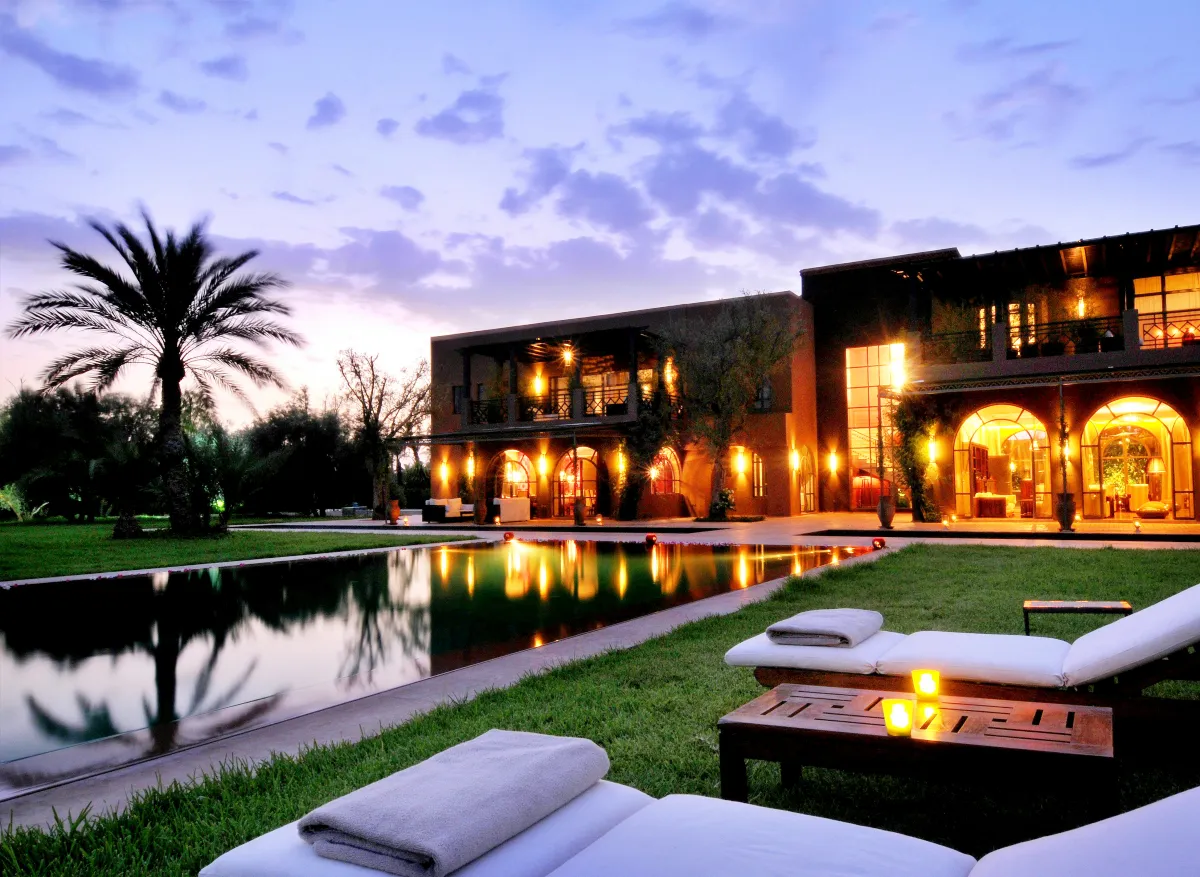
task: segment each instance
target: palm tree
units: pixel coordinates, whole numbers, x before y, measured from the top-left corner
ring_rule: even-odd
[[[284,384],[279,374],[267,363],[228,344],[235,339],[261,346],[271,340],[299,346],[302,338],[266,315],[290,315],[290,308],[265,294],[286,287],[286,282],[273,273],[236,273],[259,253],[252,250],[231,258],[216,258],[203,221],[194,224],[181,240],[169,229],[163,241],[148,214],[143,210],[150,248],[120,222],[110,230],[95,220],[88,222],[120,254],[132,278],[56,241],[50,241],[61,253],[61,266],[84,281],[71,289],[37,293],[23,300],[24,316],[6,330],[13,339],[67,328],[104,335],[106,343],[73,351],[50,364],[43,375],[47,388],[56,388],[82,375],[93,374],[93,389],[106,390],[132,364],[152,365],[161,400],[156,442],[164,479],[172,531],[185,535],[200,529],[198,511],[191,508],[187,446],[182,424],[182,382],[189,374],[207,400],[217,387],[246,399],[234,376],[249,378],[256,386]]]

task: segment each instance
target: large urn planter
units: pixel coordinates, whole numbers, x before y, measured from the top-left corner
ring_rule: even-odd
[[[889,495],[884,495],[880,497],[877,508],[877,512],[881,527],[884,529],[892,529],[892,523],[895,516],[896,508],[896,503],[895,498]]]
[[[1056,505],[1056,517],[1060,525],[1061,531],[1073,531],[1073,525],[1075,521],[1076,509],[1076,503],[1074,493],[1059,493]]]

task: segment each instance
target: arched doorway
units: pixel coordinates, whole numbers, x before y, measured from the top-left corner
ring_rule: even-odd
[[[651,495],[676,494],[680,493],[680,475],[681,469],[678,457],[672,448],[663,448],[655,458],[649,470],[650,489]]]
[[[595,515],[598,492],[598,454],[593,448],[580,446],[575,450],[568,450],[560,458],[555,467],[552,479],[552,515],[559,517],[571,517],[574,513],[574,503],[577,496],[584,498],[584,516]]]
[[[966,418],[957,433],[954,449],[955,512],[962,517],[1010,517],[1045,518],[1051,515],[1051,489],[1047,431],[1041,421],[1025,409],[1010,404],[995,404],[981,408]]]
[[[815,464],[813,454],[807,446],[803,446],[796,451],[796,472],[798,481],[797,485],[799,501],[799,512],[804,513],[816,512],[815,487]]]
[[[532,497],[536,492],[536,482],[534,478],[534,467],[529,457],[519,450],[508,449],[495,457],[490,466],[489,478],[490,496],[496,498]]]
[[[1089,518],[1159,518],[1192,519],[1195,515],[1192,476],[1192,452],[1190,431],[1182,416],[1166,403],[1150,397],[1129,396],[1112,401],[1095,412],[1085,426],[1081,443],[1082,470],[1084,493],[1083,515]]]

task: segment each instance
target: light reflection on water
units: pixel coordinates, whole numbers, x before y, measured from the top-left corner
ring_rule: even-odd
[[[616,543],[567,540],[543,543],[472,544],[243,567],[208,568],[181,573],[20,586],[0,593],[0,763],[128,732],[149,729],[134,739],[116,738],[130,760],[415,681],[424,677],[672,606],[812,568],[864,549]]]

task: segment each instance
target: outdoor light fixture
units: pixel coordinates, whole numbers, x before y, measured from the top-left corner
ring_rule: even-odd
[[[930,438],[928,444],[928,449],[929,463],[932,464],[936,463],[937,455],[937,446],[936,441],[932,438]]]
[[[654,481],[658,479],[659,473],[657,466],[651,466],[648,473],[650,480]]]
[[[938,696],[940,684],[940,674],[938,670],[918,669],[912,671],[914,690],[920,700],[934,699]]]
[[[473,479],[475,474],[475,459],[473,455],[467,457],[466,464],[466,471],[468,479]]]
[[[882,707],[886,731],[889,736],[910,736],[912,731],[914,711],[914,705],[911,700],[887,698],[882,700]]]
[[[448,481],[449,477],[449,465],[445,462],[440,463],[439,471],[440,475],[443,482]]]
[[[538,462],[538,471],[540,475],[544,476],[547,474],[548,466],[546,455],[544,453],[540,455]]]
[[[532,383],[532,388],[534,396],[539,396],[543,394],[544,386],[542,375],[539,373],[534,376]]]
[[[838,457],[836,451],[830,451],[828,458],[828,465],[830,473],[836,475],[838,471]]]
[[[572,346],[567,345],[562,348],[561,356],[563,363],[568,366],[572,365],[574,357],[574,352]]]
[[[740,475],[745,473],[746,466],[744,450],[739,448],[739,449],[735,457],[734,466],[736,473]]]
[[[1146,470],[1148,474],[1164,474],[1166,470],[1164,462],[1162,458],[1156,456],[1149,459]]]
[[[792,450],[790,456],[791,469],[795,472],[799,470],[800,466],[800,453],[796,450]]]
[[[1085,316],[1086,310],[1086,304],[1083,297],[1078,297],[1076,308],[1078,318],[1082,320]]]
[[[617,460],[618,473],[624,474],[626,467],[625,455],[622,451],[618,451]]]

